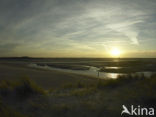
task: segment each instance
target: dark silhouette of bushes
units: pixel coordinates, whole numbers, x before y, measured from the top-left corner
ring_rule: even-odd
[[[44,90],[37,85],[32,81],[29,79],[23,79],[22,82],[21,82],[15,86],[15,89],[14,89],[17,96],[21,98],[24,98],[35,95],[40,95],[45,94]]]
[[[45,96],[45,91],[39,87],[29,79],[24,79],[20,82],[16,82],[12,83],[13,82],[4,81],[0,83],[0,97],[6,97],[10,96],[14,94],[18,98],[23,99],[37,95],[36,97],[31,98],[22,102],[21,110],[14,106],[15,112],[11,109],[0,103],[0,115],[3,115],[3,117],[10,117],[8,116],[14,117],[14,115],[19,115],[16,111],[23,112],[27,115],[31,116],[50,117],[48,116],[57,117],[104,117],[102,116],[109,117],[120,117],[121,115],[122,104],[129,105],[133,104],[138,105],[145,107],[155,107],[156,99],[156,79],[155,75],[150,78],[145,78],[143,75],[139,76],[135,76],[130,75],[126,76],[121,76],[117,79],[106,79],[102,80],[99,79],[93,83],[93,82],[88,83],[78,81],[77,83],[69,84],[63,87],[52,92]],[[19,102],[17,101],[14,103],[16,104]],[[13,103],[9,104],[6,106],[9,106]],[[42,96],[37,96],[39,95],[44,95]]]
[[[0,98],[0,117],[27,117],[18,112],[10,108],[4,104],[2,102]]]
[[[8,81],[4,81],[6,80],[0,82],[0,95],[5,97],[10,95],[12,93],[13,89],[13,85]]]
[[[2,81],[0,83],[0,95],[3,97],[15,96],[14,95],[18,98],[22,99],[32,96],[37,95],[41,95],[45,94],[45,91],[34,83],[34,82],[27,78],[22,79],[20,82],[16,82]]]

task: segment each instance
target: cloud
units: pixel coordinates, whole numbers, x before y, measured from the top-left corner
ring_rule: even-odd
[[[140,20],[137,21],[128,21],[124,22],[124,21],[119,23],[113,24],[108,24],[107,27],[113,30],[121,33],[128,37],[132,42],[133,44],[137,44],[138,46],[139,42],[137,37],[139,32],[134,28],[135,24],[144,22]]]
[[[147,51],[132,51],[125,53],[124,53],[123,57],[132,57],[143,58],[141,57],[146,58],[155,58],[156,56],[156,50],[151,50]],[[145,55],[146,55],[146,56],[145,57]]]
[[[84,1],[78,0],[77,1],[71,0],[24,0],[2,0],[0,7],[0,42],[3,44],[0,44],[1,51],[8,51],[13,53],[11,54],[22,53],[31,54],[39,53],[39,51],[43,51],[54,52],[63,53],[76,51],[83,55],[92,51],[96,52],[107,51],[107,49],[113,46],[117,46],[131,50],[131,47],[140,48],[138,49],[144,50],[144,47],[142,45],[149,47],[149,45],[152,45],[150,40],[153,40],[153,43],[156,43],[155,38],[155,33],[156,17],[155,13],[156,7],[156,1],[152,0],[102,0],[88,0]],[[4,45],[9,45],[10,47],[8,46],[4,49]],[[148,46],[145,45],[145,40]],[[12,43],[14,45],[16,46],[11,46]],[[45,54],[46,57],[49,54]],[[153,47],[152,50],[156,48]]]

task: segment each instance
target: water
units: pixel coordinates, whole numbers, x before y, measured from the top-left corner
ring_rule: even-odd
[[[112,67],[106,66],[105,69],[119,69],[123,67]]]
[[[99,72],[100,68],[95,67],[91,66],[87,66],[91,68],[88,70],[77,70],[65,69],[50,67],[46,65],[42,66],[38,65],[33,63],[34,64],[29,64],[29,67],[44,69],[51,70],[56,70],[65,72],[79,74],[91,76],[100,78],[104,79],[105,78],[110,78],[114,79],[118,78],[119,74],[120,76],[124,75],[128,75],[127,74],[121,73],[113,73],[103,72]],[[132,74],[133,75],[140,75],[144,74],[145,77],[149,77],[154,73],[152,72],[137,72]],[[118,69],[121,67],[106,67],[112,69],[112,68],[116,69]]]

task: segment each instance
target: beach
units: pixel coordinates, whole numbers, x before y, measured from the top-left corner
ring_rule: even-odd
[[[53,88],[61,87],[62,85],[70,83],[74,84],[75,83],[79,81],[81,81],[85,83],[89,82],[93,82],[98,79],[97,78],[89,76],[76,74],[72,73],[68,73],[60,71],[54,70],[47,70],[34,68],[28,67],[24,64],[18,63],[0,62],[0,80],[20,80],[22,78],[29,78],[36,82],[39,85],[46,89]]]
[[[0,100],[3,104],[0,104],[0,108],[2,108],[2,112],[0,112],[1,115],[4,115],[4,117],[11,117],[5,115],[9,114],[13,117],[27,117],[31,116],[50,117],[74,117],[72,116],[80,117],[84,116],[89,117],[120,117],[123,104],[128,107],[130,106],[129,104],[141,105],[143,107],[151,107],[155,108],[156,98],[155,91],[156,87],[156,75],[152,75],[150,78],[143,76],[135,76],[129,75],[125,76],[121,76],[115,79],[107,78],[109,79],[101,79],[96,77],[68,72],[59,71],[59,70],[30,67],[29,64],[33,63],[32,60],[23,60],[17,61],[13,60],[6,60],[0,61]],[[101,63],[98,64],[102,65]],[[94,62],[91,63],[94,64]]]

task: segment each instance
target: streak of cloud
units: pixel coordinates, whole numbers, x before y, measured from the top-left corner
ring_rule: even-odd
[[[117,46],[128,51],[135,47],[138,51],[140,50],[145,51],[145,47],[150,49],[147,51],[155,51],[156,49],[153,43],[156,43],[155,37],[156,31],[156,13],[155,15],[156,7],[156,0],[89,0],[84,1],[80,0],[75,1],[73,0],[17,0],[1,0],[0,9],[0,46],[1,56],[7,55],[5,53],[9,56],[14,55],[21,55],[25,54],[31,56],[35,55],[38,56],[42,52],[41,56],[66,56],[67,53],[74,56],[74,51],[80,53],[75,56],[87,56],[88,54],[90,57],[92,52],[98,53],[92,56],[100,56],[100,52],[107,52],[108,49],[114,46]],[[103,57],[108,57],[104,53]]]

